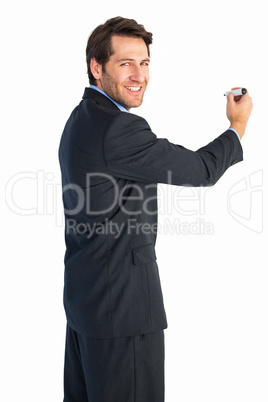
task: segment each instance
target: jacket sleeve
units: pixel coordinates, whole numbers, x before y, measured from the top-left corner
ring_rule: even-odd
[[[113,118],[105,133],[103,146],[104,156],[108,170],[113,175],[118,177],[142,182],[159,183],[188,186],[207,186],[214,185],[228,168],[239,161],[243,160],[242,148],[239,140],[237,136],[232,130],[228,130],[213,141],[207,145],[195,151],[187,149],[180,145],[176,145],[170,142],[166,139],[158,138],[151,130],[147,122],[141,117],[128,113],[120,113]]]

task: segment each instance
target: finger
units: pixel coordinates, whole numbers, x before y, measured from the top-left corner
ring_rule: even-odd
[[[241,95],[237,96],[234,96],[232,92],[230,92],[227,97],[227,101],[231,103],[236,103],[240,101],[242,97]],[[239,88],[234,88],[237,89]]]
[[[248,91],[246,94],[237,96],[234,96],[234,100],[235,102],[239,102],[241,100],[244,102],[248,101],[246,100],[250,98],[249,97]]]
[[[234,100],[234,96],[232,92],[229,92],[228,96],[227,94],[227,101],[229,102],[233,102]]]

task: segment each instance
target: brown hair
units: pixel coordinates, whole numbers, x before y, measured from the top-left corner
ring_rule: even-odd
[[[91,34],[88,39],[86,50],[87,71],[90,83],[96,86],[96,81],[91,71],[90,66],[91,59],[95,58],[98,63],[102,65],[104,70],[105,65],[109,59],[112,54],[111,39],[113,35],[129,37],[135,37],[143,39],[147,47],[148,55],[150,55],[149,46],[152,42],[152,33],[146,31],[143,25],[139,24],[133,19],[128,19],[121,17],[116,17],[108,20],[103,24],[98,26]]]

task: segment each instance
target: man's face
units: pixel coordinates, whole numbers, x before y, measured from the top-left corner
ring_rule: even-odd
[[[112,38],[112,47],[113,53],[110,57],[109,61],[105,64],[105,71],[101,68],[100,78],[97,81],[97,86],[105,92],[110,97],[128,110],[133,107],[137,107],[141,105],[143,98],[149,79],[149,58],[146,44],[142,38],[137,38],[114,36]]]

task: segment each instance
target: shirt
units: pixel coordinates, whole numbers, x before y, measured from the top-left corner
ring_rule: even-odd
[[[121,111],[125,112],[129,112],[126,108],[121,105],[108,96],[104,91],[97,87],[93,85],[90,85],[90,88],[95,90],[101,93],[113,102]]]

